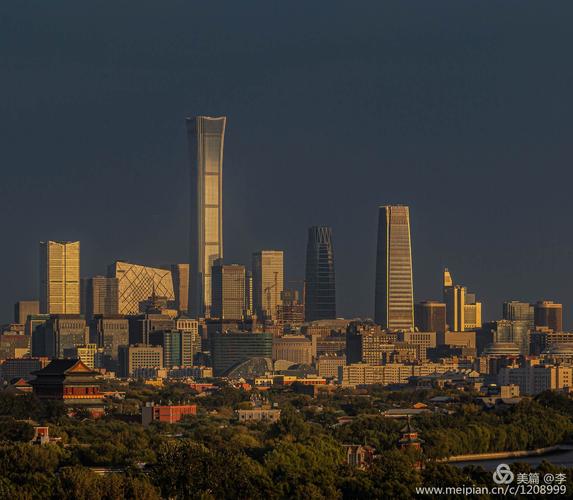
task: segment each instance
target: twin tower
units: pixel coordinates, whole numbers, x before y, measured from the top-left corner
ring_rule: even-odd
[[[212,303],[211,283],[213,266],[216,260],[223,257],[222,173],[226,117],[197,116],[186,120],[191,168],[190,267],[189,312],[194,317],[210,316]],[[331,229],[326,227],[311,227],[309,231],[306,267],[305,319],[309,321],[319,319],[331,319],[336,317],[336,306],[334,260]]]

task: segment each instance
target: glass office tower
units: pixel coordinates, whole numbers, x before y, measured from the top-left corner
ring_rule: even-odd
[[[380,206],[379,211],[378,242],[377,249],[375,299],[375,322],[385,328],[396,330],[414,330],[412,261],[411,248],[409,211],[408,206]]]
[[[315,226],[308,229],[308,234],[306,260],[305,285],[305,320],[310,321],[336,318],[336,300],[334,259],[331,227]]]
[[[80,314],[80,241],[47,241],[40,243],[40,313],[45,314]]]
[[[217,117],[197,116],[186,120],[191,166],[190,271],[189,304],[191,316],[210,316],[211,296],[211,269],[215,260],[223,257],[222,208],[222,173],[224,140],[226,117]]]

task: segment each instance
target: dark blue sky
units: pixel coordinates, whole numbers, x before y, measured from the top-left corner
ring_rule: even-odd
[[[295,280],[303,277],[306,228],[317,223],[334,227],[339,315],[372,315],[377,205],[402,202],[411,208],[416,299],[440,298],[441,267],[448,265],[456,281],[466,284],[484,301],[485,318],[499,317],[503,299],[533,300],[544,297],[573,304],[572,276],[571,188],[573,73],[571,61],[573,3],[569,1],[333,1],[190,1],[16,1],[0,5],[0,186],[2,242],[0,249],[0,320],[10,321],[12,302],[37,296],[38,242],[42,239],[81,239],[82,275],[104,273],[107,264],[118,258],[149,264],[187,260],[189,199],[184,117],[191,114],[227,114],[228,120],[224,169],[224,231],[226,260],[250,264],[250,252],[263,247],[285,249],[287,278]]]

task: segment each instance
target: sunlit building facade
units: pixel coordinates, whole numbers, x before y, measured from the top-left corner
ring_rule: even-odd
[[[562,314],[562,304],[551,301],[540,301],[534,304],[534,322],[536,327],[545,327],[557,332],[562,331],[563,327]]]
[[[15,304],[14,309],[14,319],[15,323],[20,324],[25,324],[29,316],[39,315],[39,301],[33,301],[20,301]]]
[[[101,276],[81,279],[81,312],[87,319],[91,319],[95,315],[118,315],[118,279]]]
[[[211,270],[215,260],[223,257],[222,200],[222,170],[226,117],[195,116],[186,120],[191,166],[191,196],[190,239],[191,246],[190,257],[190,278],[189,303],[191,315],[209,317],[211,304]]]
[[[503,319],[510,320],[521,320],[528,321],[533,328],[534,322],[534,306],[527,302],[513,301],[508,301],[503,303]]]
[[[40,242],[40,312],[46,314],[80,314],[80,242],[54,241]]]
[[[245,286],[246,282],[245,278],[246,272],[244,266],[235,264],[224,264],[222,259],[218,259],[212,269],[212,298],[211,317],[222,319],[232,319],[239,320],[243,317],[245,305]]]
[[[189,264],[187,263],[171,264],[171,268],[175,299],[175,307],[179,312],[186,313],[188,312],[189,284]]]
[[[259,318],[267,320],[276,320],[278,313],[277,306],[282,303],[281,294],[284,289],[284,256],[282,251],[272,250],[262,250],[253,254],[252,261],[253,287],[253,299],[255,312]]]
[[[108,276],[118,280],[118,314],[129,315],[141,313],[140,306],[148,301],[152,296],[164,298],[168,301],[174,301],[175,298],[172,275],[171,271],[164,269],[139,265],[121,261],[117,261],[108,267]]]
[[[464,331],[465,319],[465,307],[467,288],[460,285],[454,285],[451,274],[447,268],[444,269],[443,288],[443,300],[446,305],[446,321],[448,330],[453,331]]]
[[[414,330],[414,324],[413,281],[409,210],[408,206],[380,206],[379,211],[378,240],[377,251],[375,301],[375,322],[382,327],[395,330]]]
[[[476,300],[476,293],[469,293],[465,286],[455,284],[449,270],[445,267],[443,282],[443,301],[446,305],[446,321],[448,330],[458,332],[466,331],[476,329],[482,327],[482,304]]]
[[[493,330],[493,339],[495,344],[511,343],[518,347],[522,355],[528,355],[530,347],[530,323],[526,320],[502,320],[498,321],[492,322]]]
[[[420,331],[429,332],[444,333],[446,330],[446,304],[435,301],[423,301],[415,305],[415,325]]]

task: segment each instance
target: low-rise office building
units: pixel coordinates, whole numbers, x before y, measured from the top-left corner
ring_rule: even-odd
[[[147,426],[153,422],[158,422],[172,424],[179,422],[183,417],[191,415],[193,416],[197,414],[197,405],[193,404],[175,405],[164,405],[152,403],[148,403],[142,407],[142,425]]]
[[[440,363],[405,364],[395,363],[384,365],[371,365],[363,363],[350,364],[339,369],[339,383],[344,386],[353,387],[360,385],[382,384],[380,385],[403,384],[408,383],[409,378],[413,376],[424,376],[436,373],[444,373],[448,371],[458,369],[457,360],[453,359],[449,360],[444,360]]]
[[[283,360],[290,361],[297,364],[312,364],[312,343],[310,339],[304,336],[292,335],[273,338],[272,347],[272,356],[273,360]]]
[[[573,367],[569,366],[551,365],[539,364],[537,360],[527,360],[523,366],[504,367],[499,370],[498,377],[498,381],[499,385],[518,385],[521,394],[530,395],[535,395],[548,390],[557,390],[570,389],[573,385]]]
[[[163,369],[163,348],[160,346],[140,345],[119,346],[119,377],[125,378],[129,377],[133,377],[135,372],[139,369]]]

